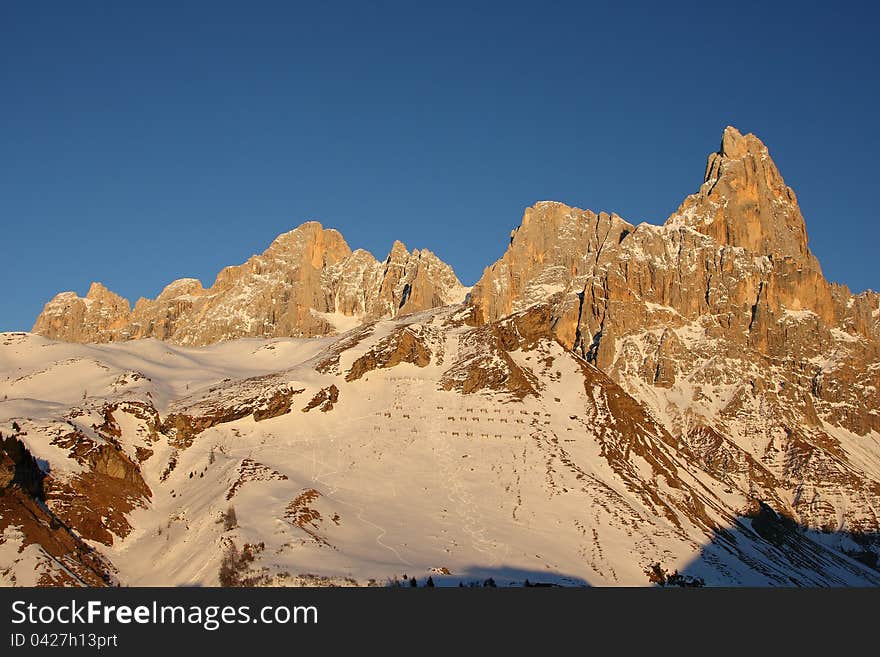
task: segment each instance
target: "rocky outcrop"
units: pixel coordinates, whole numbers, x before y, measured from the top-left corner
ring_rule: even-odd
[[[334,511],[331,517],[328,511],[326,518],[317,507],[325,507],[327,503],[323,500],[323,496],[317,489],[309,488],[304,490],[287,505],[284,516],[287,521],[307,534],[316,544],[331,547],[330,543],[322,533],[329,525],[328,520],[332,522],[334,526],[339,526],[341,521],[340,515]]]
[[[285,475],[278,472],[262,463],[257,462],[250,458],[244,458],[240,464],[238,470],[238,477],[226,493],[226,499],[231,500],[243,485],[250,482],[269,481],[284,481],[289,478]]]
[[[266,251],[243,264],[223,269],[208,290],[196,279],[183,279],[170,283],[156,299],[140,299],[131,310],[128,302],[95,282],[84,299],[71,292],[61,293],[48,303],[33,327],[33,332],[55,339],[77,342],[106,342],[149,337],[185,345],[203,345],[240,337],[320,336],[338,333],[362,321],[408,313],[462,301],[466,292],[450,267],[426,250],[409,252],[403,244],[396,241],[387,259],[381,263],[365,250],[352,251],[337,230],[325,229],[316,222],[308,222],[278,237]]]
[[[353,381],[358,379],[368,372],[381,368],[389,368],[403,362],[411,363],[419,367],[426,367],[431,361],[431,351],[426,342],[423,328],[416,328],[407,326],[393,333],[384,339],[362,356],[355,360],[346,377],[346,381]]]
[[[521,400],[528,396],[539,396],[542,387],[538,378],[527,368],[520,366],[510,354],[515,350],[530,351],[541,338],[551,338],[550,325],[551,317],[547,306],[538,306],[474,329],[464,334],[459,341],[458,358],[443,375],[441,383],[444,390],[457,390],[464,394],[492,391],[508,395],[513,399]]]
[[[69,457],[82,465],[84,471],[63,479],[47,476],[43,483],[47,507],[67,525],[75,528],[81,537],[111,546],[115,539],[127,536],[132,528],[127,514],[136,508],[146,506],[153,493],[144,481],[138,461],[128,456],[117,439],[120,430],[113,420],[113,410],[106,411],[111,430],[95,427],[92,436],[79,427],[54,439],[51,444],[68,452]]]
[[[15,436],[4,436],[0,433],[0,492],[15,486],[31,497],[41,500],[45,497],[42,484],[45,474],[39,467],[38,463],[21,440]]]
[[[405,314],[462,301],[464,297],[464,290],[451,269],[431,252],[427,250],[415,250],[410,254],[403,243],[396,241],[382,269],[381,283],[373,305],[368,309],[368,316],[375,318]]]
[[[314,408],[318,408],[322,412],[327,412],[333,409],[334,405],[339,401],[339,391],[337,386],[334,384],[324,388],[320,389],[313,397],[307,405],[301,409],[305,414]]]
[[[258,422],[290,413],[293,397],[304,392],[305,388],[294,388],[273,375],[235,381],[235,386],[219,386],[211,388],[204,394],[198,394],[175,403],[159,427],[176,449],[187,449],[199,434],[215,426],[232,422],[251,415]]]
[[[51,483],[51,477],[46,474],[18,436],[4,436],[0,433],[0,546],[11,539],[16,541],[18,555],[27,549],[36,552],[27,556],[34,558],[35,572],[31,572],[32,584],[39,586],[106,586],[113,582],[113,566],[83,539],[79,527],[74,530],[46,505],[47,494],[43,483]],[[20,584],[12,573],[17,563],[0,563],[0,578],[14,584]]]

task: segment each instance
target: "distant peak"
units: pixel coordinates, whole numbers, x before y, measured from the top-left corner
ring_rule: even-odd
[[[462,285],[451,268],[428,250],[410,252],[402,241],[395,241],[384,265],[362,248],[353,253],[339,231],[324,227],[317,221],[308,221],[276,237],[265,251],[238,265],[223,267],[210,288],[205,289],[197,278],[182,278],[169,283],[155,299],[140,298],[131,313],[129,303],[96,281],[84,300],[73,293],[58,295],[47,303],[34,326],[34,332],[57,339],[81,342],[100,342],[151,337],[180,344],[201,345],[241,337],[297,336],[304,337],[333,334],[341,326],[325,318],[329,315],[348,317],[343,324],[421,310],[463,301]]]
[[[574,207],[558,201],[542,200],[525,209],[520,227],[524,227],[533,222],[539,225],[557,223],[565,217],[572,215],[593,214],[590,210],[584,210],[580,208]]]
[[[92,282],[88,291],[85,298],[94,298],[98,296],[107,291],[107,288],[100,282],[96,281]]]
[[[560,201],[550,200],[540,200],[536,202],[531,206],[535,208],[556,207],[563,207],[567,208],[570,207]]]
[[[314,220],[310,220],[302,223],[291,231],[292,232],[300,231],[300,232],[313,230],[318,231],[324,230],[323,225],[318,221]]]
[[[365,259],[368,260],[375,260],[375,258],[371,252],[363,248],[358,248],[352,251],[351,258],[361,260]]]

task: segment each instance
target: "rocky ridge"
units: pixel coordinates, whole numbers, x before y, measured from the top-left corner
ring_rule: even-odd
[[[203,345],[243,337],[317,336],[334,334],[362,322],[462,301],[467,292],[450,267],[428,250],[409,251],[400,241],[395,242],[388,257],[381,263],[365,250],[352,251],[337,230],[325,229],[317,222],[308,222],[276,238],[264,253],[252,257],[245,264],[224,268],[208,290],[197,279],[180,279],[169,284],[155,299],[140,298],[134,306],[99,283],[93,283],[84,299],[71,292],[62,292],[50,301],[35,322],[32,332],[58,340],[99,343],[142,338],[154,338],[182,345]]]

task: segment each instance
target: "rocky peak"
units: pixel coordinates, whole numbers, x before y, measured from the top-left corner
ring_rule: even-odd
[[[822,363],[841,340],[868,349],[861,357],[871,360],[878,347],[873,295],[852,296],[845,287],[828,284],[807,246],[806,229],[794,193],[786,185],[759,138],[727,128],[718,151],[710,155],[703,184],[662,227],[643,223],[635,227],[616,215],[577,209],[555,202],[541,202],[527,209],[503,257],[486,270],[471,294],[477,321],[486,323],[543,303],[550,307],[552,332],[559,342],[612,373],[629,336],[655,330],[658,354],[649,368],[651,384],[672,383],[669,352],[690,359],[687,345],[682,346],[665,330],[687,325],[718,340],[735,353],[751,352],[754,358],[790,359],[795,352],[802,359]],[[868,426],[863,413],[853,426]]]
[[[398,240],[395,240],[390,251],[388,256],[385,261],[387,263],[394,263],[396,264],[405,261],[409,258],[410,254],[404,243]]]
[[[433,307],[462,302],[466,291],[449,265],[443,262],[427,249],[409,251],[401,241],[395,241],[389,254],[385,261],[381,284],[377,296],[377,305],[372,314],[376,316],[395,316]]]
[[[667,221],[668,226],[688,226],[712,238],[719,244],[745,248],[754,254],[781,257],[790,257],[808,264],[812,268],[818,269],[818,265],[808,248],[806,227],[793,190],[787,186],[770,156],[767,147],[753,134],[742,135],[736,128],[729,126],[724,131],[719,151],[709,154],[703,183],[697,193],[686,198],[680,207]]]
[[[760,140],[754,135],[750,133],[744,136],[734,126],[727,126],[723,132],[721,145],[717,154],[723,157],[731,159],[742,159],[746,154],[752,148],[760,152],[767,152],[766,148]],[[712,154],[710,160],[714,159]]]
[[[427,250],[409,252],[402,242],[395,242],[387,259],[381,263],[362,248],[353,252],[340,233],[311,220],[277,237],[265,251],[242,264],[223,268],[210,288],[205,289],[197,279],[185,278],[172,282],[154,299],[140,298],[132,312],[128,301],[95,282],[84,299],[71,292],[61,294],[48,303],[36,322],[32,331],[52,338],[77,342],[100,342],[149,337],[190,345],[201,345],[241,337],[316,336],[334,334],[366,320],[397,315],[462,301],[466,291],[450,267]]]
[[[300,263],[306,262],[318,271],[328,265],[334,264],[351,255],[351,250],[341,234],[336,229],[324,229],[320,223],[311,221],[303,224],[293,230],[278,237],[268,249],[266,254],[279,255]]]
[[[480,321],[492,321],[546,300],[554,295],[575,296],[583,290],[585,278],[595,267],[598,262],[603,262],[625,236],[633,230],[633,226],[616,215],[571,207],[560,202],[542,201],[525,210],[520,226],[512,232],[508,249],[500,260],[486,269],[481,279],[474,287],[470,295]],[[568,325],[567,329],[573,342],[574,329]]]
[[[164,288],[157,298],[157,300],[165,300],[176,299],[186,296],[200,296],[206,292],[199,279],[189,278],[182,278],[174,281]]]
[[[74,292],[62,292],[49,301],[36,321],[32,331],[46,336],[57,335],[70,336],[71,341],[84,342],[105,342],[113,340],[114,333],[124,324],[129,314],[130,306],[127,300],[109,290],[99,282],[93,282],[85,297],[80,297]]]
[[[124,298],[112,292],[99,282],[92,282],[84,300],[87,312],[92,315],[102,317],[106,320],[111,321],[129,311],[129,302]]]
[[[96,281],[91,283],[90,287],[85,298],[98,301],[106,299],[112,299],[116,296],[101,283]]]

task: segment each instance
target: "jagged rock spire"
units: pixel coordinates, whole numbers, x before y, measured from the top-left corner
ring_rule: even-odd
[[[742,247],[756,254],[807,260],[818,267],[808,248],[806,227],[793,190],[787,186],[770,156],[767,147],[753,134],[742,135],[736,128],[729,126],[724,131],[719,151],[709,154],[703,183],[697,193],[686,198],[680,207],[667,221],[668,226],[686,225],[712,238],[719,244]]]

